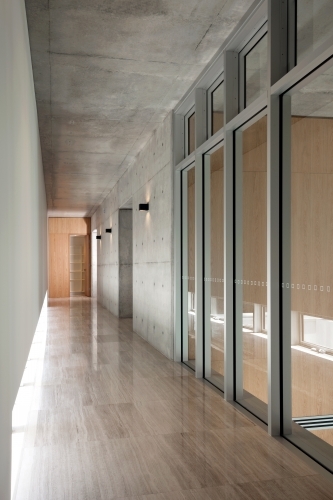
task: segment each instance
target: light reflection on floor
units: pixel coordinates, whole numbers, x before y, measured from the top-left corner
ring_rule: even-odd
[[[14,498],[16,484],[20,467],[21,459],[25,436],[25,430],[28,422],[29,412],[37,390],[39,382],[42,376],[45,352],[47,329],[47,295],[46,295],[29,354],[28,358],[19,389],[12,412],[12,467],[11,482],[12,498]]]

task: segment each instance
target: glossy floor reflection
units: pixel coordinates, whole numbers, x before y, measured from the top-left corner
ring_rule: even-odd
[[[180,365],[170,361],[132,331],[131,320],[120,320],[91,300],[84,298],[49,300],[48,329],[44,364],[42,374],[35,385],[34,398],[27,425],[21,466],[15,500],[90,500],[129,499],[133,500],[234,499],[333,499],[333,485],[317,474],[292,453],[228,404],[208,385],[194,378],[193,374]]]

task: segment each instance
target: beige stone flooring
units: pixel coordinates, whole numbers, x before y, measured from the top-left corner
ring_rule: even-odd
[[[84,297],[68,300],[49,300],[48,329],[43,370],[30,413],[15,500],[108,500],[112,499],[159,500],[307,499],[312,500],[333,499],[333,485],[315,472],[293,453],[227,403],[207,384],[194,378],[192,373],[180,365],[170,361],[132,331],[130,320],[119,320],[93,301]]]

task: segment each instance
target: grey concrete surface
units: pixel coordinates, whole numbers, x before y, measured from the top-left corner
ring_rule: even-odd
[[[134,0],[25,0],[28,23],[48,205],[50,215],[67,216],[91,216],[123,175],[136,161],[136,157],[153,133],[205,66],[251,4],[252,0]],[[151,172],[136,173],[138,177],[147,176],[151,179]],[[149,168],[154,169],[154,161]]]
[[[124,318],[133,318],[133,218],[131,209],[121,209],[119,212],[119,317]]]
[[[154,132],[146,145],[138,155],[134,164],[127,170],[92,216],[92,230],[96,229],[103,234],[108,223],[118,221],[117,228],[112,230],[112,238],[105,239],[102,235],[98,257],[98,301],[119,317],[122,313],[121,304],[123,291],[127,288],[121,286],[121,280],[126,285],[128,279],[130,256],[121,243],[121,213],[132,212],[133,228],[133,329],[169,358],[173,359],[173,234],[172,230],[173,204],[172,129],[172,113],[170,113]],[[138,204],[149,201],[149,212],[139,212]],[[132,206],[132,211],[119,209],[125,206]]]

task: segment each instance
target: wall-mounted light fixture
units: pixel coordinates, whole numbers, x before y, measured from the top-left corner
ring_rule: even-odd
[[[102,238],[102,236],[101,235],[97,235],[96,238],[97,240],[101,240]]]
[[[139,211],[149,211],[149,203],[142,203],[140,204],[139,205]]]
[[[112,228],[106,228],[105,231],[107,233],[112,233]]]

